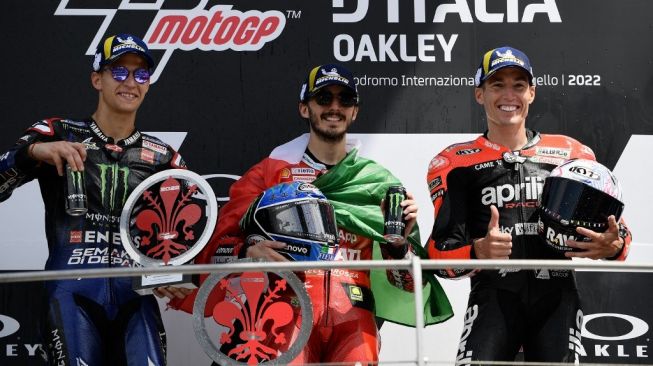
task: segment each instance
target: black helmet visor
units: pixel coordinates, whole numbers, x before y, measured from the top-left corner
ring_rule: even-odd
[[[270,233],[299,238],[329,243],[337,243],[338,235],[333,208],[328,202],[311,200],[299,200],[275,206],[259,209],[256,214],[256,220],[266,232]]]

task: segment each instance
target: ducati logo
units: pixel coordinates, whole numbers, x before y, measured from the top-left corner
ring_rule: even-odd
[[[282,33],[287,19],[282,12],[275,10],[266,11],[250,10],[243,12],[233,9],[233,5],[215,5],[209,9],[205,9],[208,0],[202,0],[192,9],[161,9],[165,0],[143,3],[122,0],[116,9],[68,8],[69,0],[62,0],[53,15],[58,16],[100,16],[104,18],[85,54],[94,55],[95,49],[105,35],[106,31],[119,10],[148,11],[156,11],[156,14],[143,39],[151,50],[165,50],[149,82],[153,83],[157,81],[165,66],[175,50],[191,51],[198,49],[205,51],[222,51],[230,49],[236,51],[258,51],[267,43],[276,39]]]

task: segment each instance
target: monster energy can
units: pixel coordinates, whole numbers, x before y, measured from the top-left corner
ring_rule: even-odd
[[[400,204],[406,197],[406,189],[402,186],[390,186],[386,194],[385,201],[384,226],[384,237],[387,242],[394,243],[401,242],[404,240],[404,236],[406,224],[404,220],[403,209]]]
[[[66,163],[66,181],[65,204],[65,209],[66,213],[72,216],[80,216],[86,214],[88,207],[84,173],[83,171],[73,171],[70,166]]]

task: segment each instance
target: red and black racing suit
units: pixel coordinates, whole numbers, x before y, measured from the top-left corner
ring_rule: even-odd
[[[527,129],[528,142],[520,151],[513,151],[491,142],[483,135],[469,142],[449,146],[433,159],[429,166],[427,180],[435,211],[435,223],[427,246],[431,259],[475,259],[472,240],[485,237],[490,219],[490,205],[496,205],[500,214],[500,231],[512,234],[512,248],[511,259],[565,259],[564,255],[548,248],[538,234],[536,210],[545,179],[552,169],[567,159],[580,158],[595,160],[592,150],[569,137],[558,135],[543,135]],[[522,345],[526,361],[571,362],[575,360],[580,346],[580,331],[582,323],[582,313],[573,271],[543,270],[506,271],[482,270],[471,277],[471,290],[457,360],[462,363],[481,360],[498,361],[511,361]],[[437,272],[441,277],[456,278],[468,275],[471,271],[450,269]],[[630,235],[624,230],[625,247],[615,259],[623,260],[629,251]]]
[[[135,131],[128,138],[115,142],[103,133],[92,119],[74,120],[55,118],[38,122],[31,127],[8,152],[0,157],[0,201],[6,200],[17,187],[33,179],[38,179],[45,208],[45,221],[49,255],[45,268],[49,270],[78,269],[130,266],[132,262],[121,244],[119,226],[121,211],[127,197],[137,185],[152,174],[166,169],[184,167],[182,159],[170,146],[155,138]],[[46,286],[49,302],[47,318],[43,336],[48,346],[51,365],[124,365],[136,366],[166,365],[165,333],[156,299],[152,296],[141,296],[133,291],[130,278],[100,278],[96,279],[47,281]],[[54,166],[38,162],[27,156],[30,144],[54,141],[66,141],[84,143],[87,154],[84,173],[88,202],[88,214],[74,217],[64,213],[66,178],[58,175]]]

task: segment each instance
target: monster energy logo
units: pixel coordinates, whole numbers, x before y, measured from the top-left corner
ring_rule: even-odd
[[[122,196],[120,200],[120,207],[122,207],[127,199],[128,189],[128,177],[130,172],[128,167],[120,167],[116,164],[97,164],[100,171],[101,189],[101,197],[103,205],[108,201],[109,210],[114,210],[118,188],[122,188]]]
[[[242,230],[246,229],[247,225],[253,220],[253,216],[255,212],[255,209],[260,201],[261,197],[259,196],[248,208],[245,214],[241,219],[242,220],[238,223]]]
[[[68,199],[84,199],[83,194],[77,192],[83,192],[83,173],[79,171],[73,171],[69,168],[69,192]]]
[[[388,195],[389,201],[389,213],[394,217],[401,217],[400,203],[403,201],[404,197],[403,193],[398,192],[397,193],[393,193]]]

